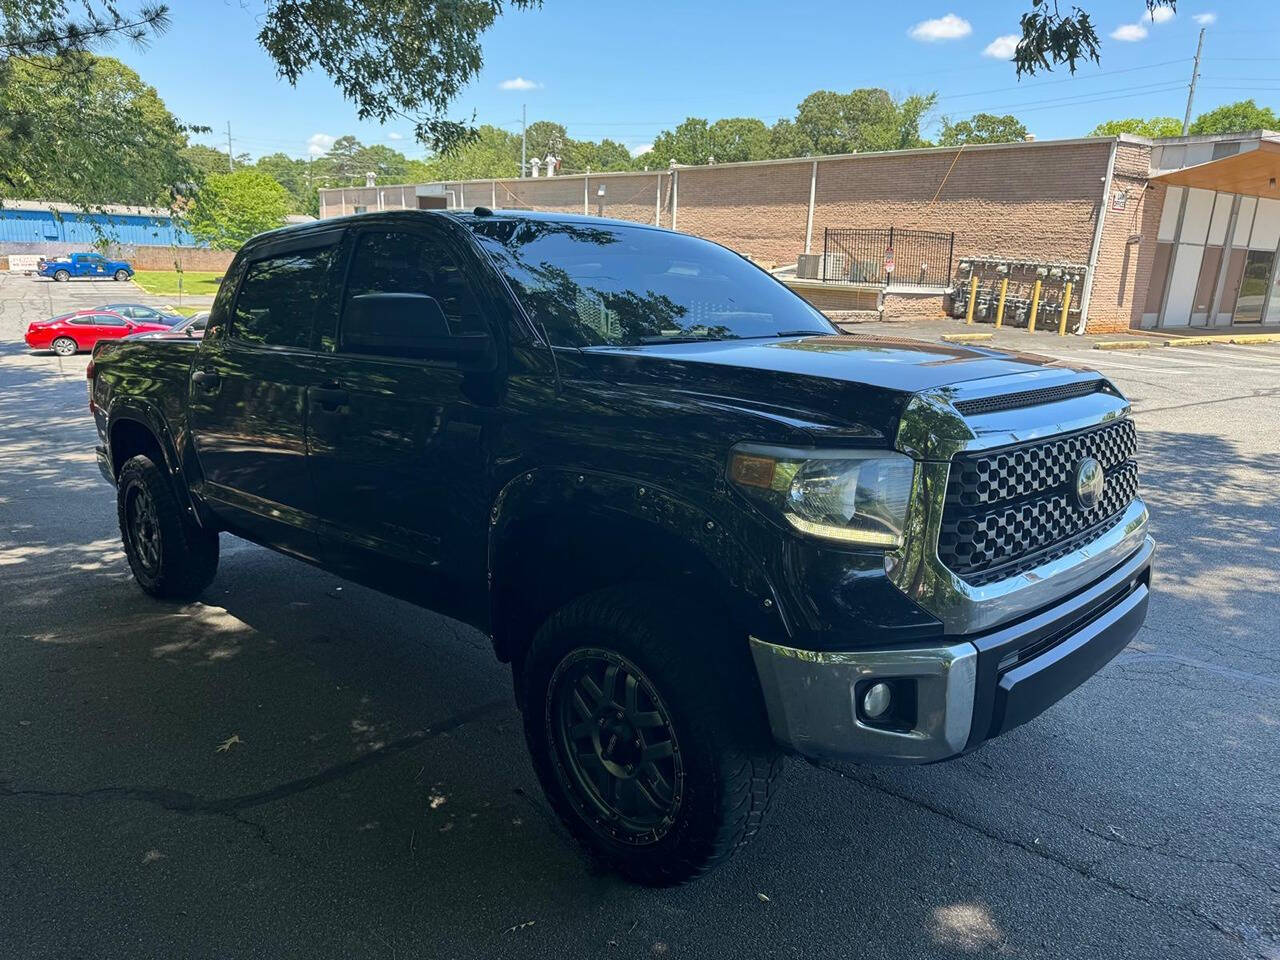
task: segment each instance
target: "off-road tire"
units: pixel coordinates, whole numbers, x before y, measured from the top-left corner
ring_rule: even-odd
[[[121,282],[129,279],[129,272],[124,269],[119,269],[113,274],[113,279],[118,282]]]
[[[78,352],[79,346],[71,337],[56,337],[51,344],[51,348],[54,353],[61,357],[68,357],[73,356]]]
[[[517,662],[526,738],[537,774],[553,809],[571,832],[603,865],[634,881],[653,886],[677,885],[706,874],[756,835],[768,811],[782,759],[770,736],[763,701],[744,637],[735,637],[702,605],[682,601],[671,589],[645,583],[605,589],[575,600],[552,615],[538,631],[526,655]],[[576,791],[555,735],[558,714],[551,708],[558,669],[590,650],[612,651],[642,672],[665,706],[682,765],[679,805],[661,836],[643,841],[611,837],[608,818],[593,817],[579,787]]]
[[[135,580],[144,592],[162,599],[194,600],[213,580],[219,559],[219,541],[217,532],[200,527],[186,515],[165,472],[146,455],[137,455],[128,460],[121,470],[117,482],[118,518],[126,555]],[[136,535],[131,532],[136,499],[144,496],[148,498],[154,515],[155,557],[150,562]]]
[[[70,278],[70,272],[64,269],[59,269],[53,275],[54,282],[67,282]]]

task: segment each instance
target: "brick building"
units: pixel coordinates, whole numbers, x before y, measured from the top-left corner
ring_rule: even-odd
[[[1008,278],[1010,300],[1025,303],[1039,277],[1045,314],[1056,318],[1065,299],[1072,329],[1105,332],[1136,327],[1280,323],[1280,271],[1275,268],[1280,237],[1280,134],[1263,131],[1237,135],[1150,140],[1129,136],[969,146],[674,168],[655,172],[596,174],[321,190],[321,218],[383,209],[499,207],[571,212],[649,223],[707,237],[755,259],[825,310],[876,309],[889,319],[939,315],[965,303],[974,276],[981,302],[994,304],[997,288]],[[837,230],[892,227],[899,231],[927,231],[949,239],[947,265],[922,263],[910,248],[896,249],[895,271],[884,273],[881,258],[852,270],[849,257],[832,255],[831,240]],[[821,276],[808,279],[797,265],[823,253]]]

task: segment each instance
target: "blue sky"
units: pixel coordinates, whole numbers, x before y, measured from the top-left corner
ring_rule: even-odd
[[[687,117],[756,116],[768,121],[794,114],[796,104],[812,90],[881,86],[900,96],[937,90],[941,96],[929,136],[941,116],[966,117],[977,111],[1015,114],[1041,139],[1082,135],[1101,120],[1137,115],[1182,115],[1200,24],[1209,24],[1195,112],[1251,96],[1280,110],[1280,7],[1271,0],[1179,0],[1177,15],[1152,23],[1141,0],[1079,0],[1093,15],[1104,42],[1101,67],[1086,66],[1073,78],[1064,70],[1018,83],[1007,58],[1019,16],[1030,1],[792,5],[778,2],[629,3],[547,0],[542,10],[505,15],[484,40],[486,68],[457,101],[455,116],[518,131],[522,103],[528,105],[528,120],[556,119],[582,140],[610,137],[636,149]],[[173,28],[142,51],[121,47],[111,51],[132,65],[181,119],[220,131],[202,139],[225,147],[225,124],[230,121],[236,151],[258,155],[278,151],[303,158],[346,133],[422,156],[407,124],[363,124],[322,73],[310,74],[296,89],[279,80],[255,40],[261,8],[251,0],[171,0]]]

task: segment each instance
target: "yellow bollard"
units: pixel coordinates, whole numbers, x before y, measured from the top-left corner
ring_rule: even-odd
[[[1066,332],[1068,317],[1068,313],[1071,301],[1072,291],[1072,283],[1068,281],[1065,285],[1065,288],[1061,312],[1058,333],[1059,336],[1065,336]]]
[[[978,283],[978,277],[975,273],[971,278],[966,317],[966,324],[971,326],[974,322],[974,313],[976,302],[976,294]]]
[[[1041,279],[1037,278],[1033,284],[1032,300],[1028,322],[1028,332],[1034,332],[1036,323],[1042,284]]]
[[[997,329],[1002,326],[1003,317],[1005,306],[1006,296],[1009,279],[1007,275],[1002,279],[996,316],[994,325]]]

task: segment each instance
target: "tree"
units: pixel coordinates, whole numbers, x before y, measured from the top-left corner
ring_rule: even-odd
[[[365,148],[354,135],[345,135],[338,138],[323,157],[323,167],[333,186],[350,186],[364,183],[364,172],[358,165],[358,157]]]
[[[1190,134],[1195,135],[1204,135],[1243,132],[1262,129],[1269,130],[1280,130],[1280,117],[1269,107],[1258,107],[1253,98],[1225,105],[1199,115],[1190,126]]]
[[[235,250],[253,235],[281,226],[290,208],[290,198],[285,188],[266,173],[253,169],[244,169],[229,173],[207,175],[185,217],[189,228],[194,236],[218,249]]]
[[[815,91],[798,105],[795,126],[809,146],[808,152],[817,155],[904,149],[925,145],[919,134],[920,123],[936,102],[936,94],[906,97],[900,104],[884,89],[864,88],[842,94],[831,91]]]
[[[0,196],[69,202],[87,209],[104,204],[168,204],[175,190],[195,177],[195,170],[182,155],[186,130],[169,112],[153,88],[143,82],[135,72],[117,60],[81,53],[66,61],[42,55],[0,57]]]
[[[371,172],[375,174],[375,183],[382,184],[403,182],[407,161],[403,154],[383,144],[376,144],[362,147],[356,154],[354,162],[362,175]]]
[[[766,159],[770,157],[769,129],[760,119],[736,117],[717,120],[708,130],[711,151],[717,162],[734,162]]]
[[[229,172],[232,168],[228,154],[218,149],[202,144],[192,144],[182,149],[182,154],[201,175],[212,173],[220,173]],[[235,166],[246,166],[251,163],[248,154],[241,153],[235,157]]]
[[[707,121],[702,118],[690,117],[677,126],[674,131],[663,131],[655,137],[652,149],[644,156],[649,166],[664,167],[674,160],[677,164],[706,164],[713,155],[713,146]]]
[[[1066,64],[1072,74],[1080,61],[1100,61],[1100,41],[1094,28],[1092,19],[1088,13],[1077,6],[1072,6],[1065,14],[1060,11],[1059,0],[1031,0],[1031,9],[1021,17],[1020,25],[1022,33],[1012,58],[1019,78],[1024,74],[1033,75],[1039,70],[1050,71],[1056,65]],[[1146,0],[1148,15],[1154,19],[1156,9],[1167,7],[1171,10],[1176,9],[1176,0]]]
[[[938,144],[945,146],[967,144],[998,143],[1014,142],[1025,140],[1028,134],[1027,128],[1012,115],[998,116],[986,113],[979,113],[967,120],[952,122],[947,117],[942,118],[942,126]]]
[[[414,173],[425,173],[425,176],[413,176],[414,180],[434,181],[516,177],[519,171],[520,137],[498,127],[482,125],[470,136],[455,144],[450,150],[437,154],[420,167],[414,166]]]
[[[812,145],[791,119],[783,118],[776,121],[769,131],[768,154],[769,158],[787,158],[808,156],[812,151]]]
[[[1109,121],[1098,124],[1088,135],[1098,137],[1109,137],[1124,134],[1131,134],[1150,138],[1175,137],[1181,135],[1181,121],[1175,117],[1162,116],[1147,119],[1131,118]]]
[[[278,152],[259,158],[254,166],[259,171],[269,176],[286,189],[290,196],[290,213],[318,214],[318,194],[307,161],[293,158],[283,153]]]

